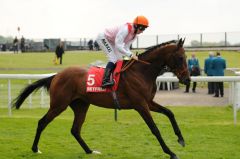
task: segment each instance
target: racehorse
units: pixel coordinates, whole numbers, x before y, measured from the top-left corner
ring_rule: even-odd
[[[150,113],[150,111],[161,113],[168,117],[175,133],[178,138],[178,142],[183,146],[185,145],[184,139],[172,111],[154,102],[153,99],[156,93],[156,79],[160,72],[167,66],[177,77],[182,84],[189,84],[190,80],[189,72],[187,68],[185,51],[183,47],[184,40],[180,39],[181,40],[173,40],[149,48],[143,53],[138,56],[139,61],[134,61],[127,69],[121,72],[121,74],[118,88],[116,92],[121,109],[135,109],[141,116],[159,142],[164,152],[170,155],[170,159],[178,159],[175,153],[172,152],[165,143]],[[26,98],[35,90],[44,87],[49,91],[50,99],[50,107],[47,113],[39,120],[35,138],[32,147],[32,152],[40,152],[38,148],[38,143],[42,132],[51,121],[61,113],[69,106],[70,106],[74,113],[74,119],[71,131],[72,134],[87,154],[96,153],[98,152],[90,149],[80,134],[82,126],[85,120],[86,114],[91,103],[92,104],[101,107],[110,108],[114,109],[115,107],[113,98],[111,93],[90,93],[86,92],[87,70],[79,67],[70,67],[50,77],[41,79],[27,86],[13,102],[13,107],[19,108]],[[128,61],[123,61],[123,67]],[[146,63],[140,62],[140,61],[144,61]]]

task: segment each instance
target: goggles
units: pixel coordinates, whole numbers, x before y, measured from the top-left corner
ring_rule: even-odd
[[[140,26],[137,28],[141,31],[143,31],[147,28],[144,26]]]

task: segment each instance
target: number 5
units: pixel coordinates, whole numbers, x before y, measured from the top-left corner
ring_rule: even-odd
[[[90,87],[91,86],[95,84],[95,79],[94,81],[95,74],[89,74],[87,81],[87,83]]]

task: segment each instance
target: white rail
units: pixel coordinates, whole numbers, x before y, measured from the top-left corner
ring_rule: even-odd
[[[11,79],[27,79],[29,84],[31,84],[31,80],[34,79],[40,79],[48,77],[53,75],[57,73],[52,73],[50,74],[0,74],[0,79],[7,79],[8,81],[8,113],[10,117],[12,115],[11,106],[12,97],[11,92]],[[44,96],[44,92],[42,88],[41,90],[41,105],[45,104],[44,103],[43,100]],[[30,94],[29,99],[29,107],[31,107],[32,103],[32,97]]]
[[[191,77],[191,81],[196,82],[240,82],[240,76],[198,76],[194,77]],[[162,82],[177,82],[180,81],[176,78],[178,77],[166,77],[158,76],[157,79],[157,81]]]
[[[52,73],[50,74],[0,74],[0,79],[40,79],[48,77],[53,75],[57,73]]]
[[[192,81],[201,82],[230,82],[231,84],[231,90],[230,94],[231,94],[230,100],[233,105],[234,122],[236,125],[237,121],[237,111],[240,107],[240,97],[240,76],[210,76],[212,77],[206,76],[200,76],[196,77],[192,77],[191,79]],[[10,117],[12,113],[11,110],[11,99],[12,101],[11,94],[11,79],[28,79],[30,84],[32,79],[40,79],[48,77],[55,74],[56,73],[52,73],[50,74],[0,74],[0,79],[7,79],[8,81],[8,105],[9,115]],[[156,81],[158,85],[159,82],[178,82],[179,80],[175,77],[165,77],[159,76]],[[41,96],[41,104],[43,102],[43,98]],[[31,103],[31,96],[29,100],[30,105]],[[43,93],[40,95],[43,96]]]

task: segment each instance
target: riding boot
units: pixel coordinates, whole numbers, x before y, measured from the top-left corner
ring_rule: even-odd
[[[109,62],[106,67],[105,70],[102,82],[102,88],[110,87],[114,85],[114,81],[110,81],[110,77],[115,67],[115,64],[111,62]]]

